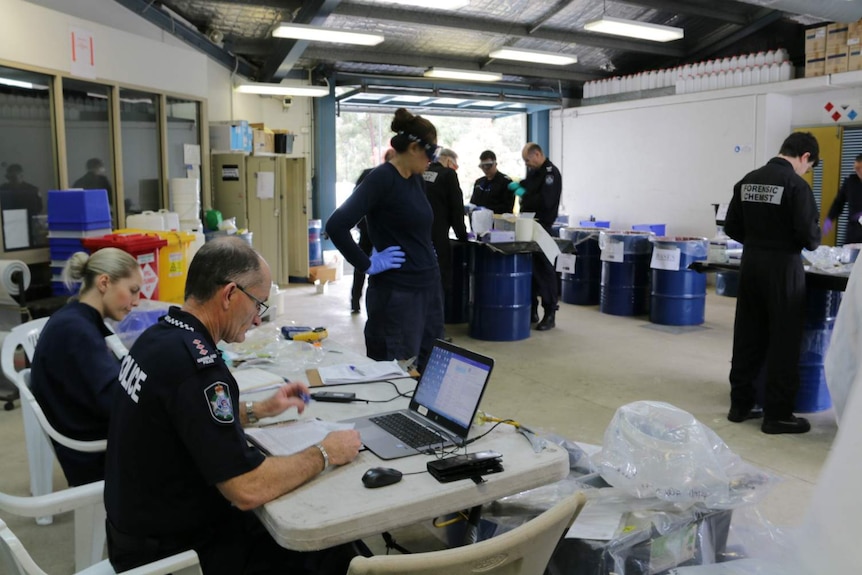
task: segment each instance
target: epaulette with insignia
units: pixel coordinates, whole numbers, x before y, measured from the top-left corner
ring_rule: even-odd
[[[215,364],[220,355],[217,349],[211,347],[202,335],[194,332],[184,334],[184,340],[190,353],[199,369],[211,366]]]

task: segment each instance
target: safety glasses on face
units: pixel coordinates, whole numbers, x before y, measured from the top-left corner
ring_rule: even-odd
[[[432,144],[427,142],[421,138],[412,134],[405,132],[398,132],[398,134],[403,134],[410,140],[422,146],[425,153],[430,163],[431,162],[437,161],[442,147],[435,144]]]
[[[483,162],[479,164],[479,168],[484,170],[492,168],[496,163],[497,162]]]
[[[249,293],[248,291],[238,284],[235,284],[238,289],[252,300],[256,304],[257,308],[257,314],[259,318],[265,315],[269,308],[267,304]]]

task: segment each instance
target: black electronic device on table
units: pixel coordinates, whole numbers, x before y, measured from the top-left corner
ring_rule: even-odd
[[[467,478],[475,479],[487,474],[496,473],[503,471],[501,454],[494,451],[484,451],[454,456],[427,462],[427,471],[440,482],[449,482]]]

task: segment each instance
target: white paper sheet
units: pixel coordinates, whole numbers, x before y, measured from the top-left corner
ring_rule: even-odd
[[[195,144],[183,144],[184,164],[187,165],[195,165],[199,166],[201,162],[200,146]]]
[[[262,391],[266,388],[276,389],[276,387],[285,383],[284,379],[278,375],[260,368],[248,368],[234,371],[232,374],[237,382],[241,393],[251,391]]]
[[[623,513],[589,500],[564,537],[570,539],[586,539],[607,541],[612,540],[621,522]]]
[[[245,433],[250,439],[270,455],[285,456],[297,453],[321,441],[332,431],[354,429],[353,423],[347,423],[327,422],[314,419],[291,422],[285,424],[246,428]]]
[[[274,177],[275,176],[274,172],[257,172],[257,177],[256,194],[259,199],[273,199],[274,197],[275,182]]]
[[[6,250],[30,247],[28,214],[26,209],[15,209],[13,210],[3,210],[3,223],[4,245]]]
[[[317,368],[323,385],[341,383],[357,383],[382,380],[384,379],[409,377],[408,373],[399,366],[397,360],[386,362],[382,361],[365,363],[355,365],[349,364],[342,364]]]

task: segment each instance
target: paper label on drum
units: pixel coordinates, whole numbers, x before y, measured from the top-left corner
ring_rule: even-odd
[[[556,271],[558,272],[571,274],[575,272],[575,266],[576,258],[575,254],[562,253],[557,257],[556,266]]]
[[[676,271],[680,270],[681,248],[654,248],[650,266],[653,269]]]
[[[602,250],[600,257],[601,261],[613,262],[617,262],[619,263],[624,262],[624,242],[619,242],[609,241]]]

